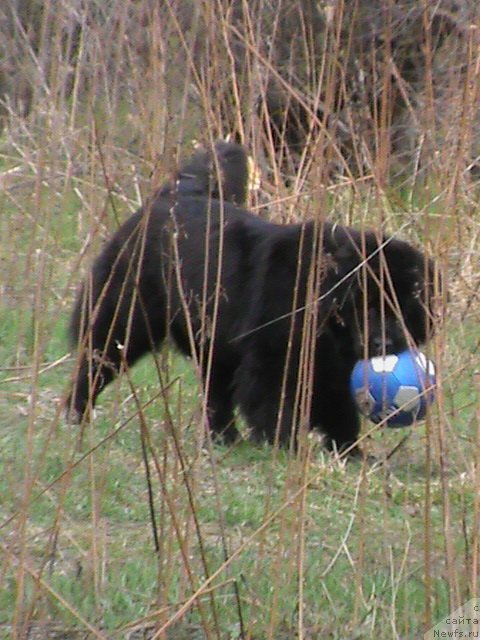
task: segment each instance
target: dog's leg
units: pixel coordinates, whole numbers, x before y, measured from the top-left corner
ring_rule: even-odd
[[[281,358],[273,359],[259,360],[253,350],[245,355],[235,375],[235,393],[242,412],[252,432],[251,437],[254,442],[268,442],[273,445],[276,441],[283,446],[289,446],[292,434],[294,415],[292,403],[287,392],[282,399],[282,387],[284,362]]]
[[[342,452],[354,445],[348,454],[355,456],[360,454],[360,449],[355,443],[359,437],[360,425],[357,411],[347,385],[346,389],[334,388],[323,388],[312,408],[312,416],[311,420],[312,426],[321,429],[325,436],[325,442],[328,449]]]
[[[226,444],[230,444],[239,439],[239,433],[235,425],[234,416],[233,387],[233,378],[234,370],[228,366],[223,366],[214,360],[208,378],[205,382],[205,372],[204,375],[204,383],[206,387],[206,398],[208,413],[209,426],[214,437],[222,441]]]
[[[98,303],[98,309],[95,313],[91,328],[85,328],[79,336],[81,357],[67,407],[69,418],[74,422],[80,422],[93,408],[99,394],[123,368],[129,368],[143,355],[156,349],[165,337],[165,320],[161,312],[164,305],[158,295],[145,305],[138,299],[132,299],[132,291],[129,291],[124,300],[115,295],[116,291],[107,290],[106,294]],[[88,327],[89,323],[87,318],[83,323],[84,327]],[[76,305],[81,306],[81,298]],[[81,313],[77,307],[77,314]]]

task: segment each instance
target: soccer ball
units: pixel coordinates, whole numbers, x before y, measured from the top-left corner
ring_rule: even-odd
[[[408,350],[399,354],[373,358],[357,362],[352,372],[351,379],[351,391],[359,411],[376,424],[385,420],[388,427],[404,427],[421,420],[425,417],[427,407],[434,401],[435,369],[434,364],[426,358],[422,352]]]

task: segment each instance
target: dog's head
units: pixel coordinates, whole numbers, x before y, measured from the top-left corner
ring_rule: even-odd
[[[401,352],[408,347],[423,345],[431,337],[439,318],[438,310],[441,299],[441,282],[433,261],[408,243],[393,238],[379,237],[373,233],[350,235],[346,245],[338,249],[344,254],[336,257],[337,264],[341,264],[346,283],[345,294],[339,302],[339,312],[343,322],[351,331],[357,357],[367,357]]]
[[[189,197],[198,197],[216,199],[241,205],[246,203],[248,192],[252,185],[252,161],[245,148],[241,144],[219,140],[210,148],[201,145],[197,145],[194,152],[180,167],[172,181],[168,182],[157,193],[162,196]]]

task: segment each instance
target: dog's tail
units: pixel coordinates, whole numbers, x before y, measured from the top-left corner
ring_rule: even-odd
[[[251,182],[253,164],[244,147],[239,144],[220,140],[214,144],[213,150],[198,146],[193,154],[180,168],[176,174],[174,180],[161,188],[160,195],[187,196],[195,196],[220,199],[240,205],[245,205]]]

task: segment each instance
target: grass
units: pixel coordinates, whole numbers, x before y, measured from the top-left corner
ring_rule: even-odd
[[[448,274],[450,297],[446,322],[429,348],[441,380],[437,403],[427,423],[412,430],[374,432],[367,439],[368,450],[382,458],[400,445],[384,467],[342,462],[328,456],[314,437],[303,457],[245,442],[230,448],[201,444],[202,399],[193,365],[166,348],[158,357],[158,369],[148,357],[103,393],[94,422],[83,431],[64,422],[62,410],[74,361],[66,339],[69,314],[78,282],[103,242],[170,171],[178,154],[187,154],[195,137],[208,142],[225,130],[217,100],[231,74],[228,14],[214,16],[218,30],[195,31],[194,26],[174,22],[175,2],[164,15],[148,14],[153,27],[139,52],[137,22],[120,11],[115,29],[127,29],[125,40],[106,37],[102,20],[88,20],[78,63],[65,61],[58,40],[44,43],[44,74],[37,75],[36,93],[28,119],[11,112],[0,139],[0,638],[152,638],[187,640],[265,640],[369,638],[417,638],[456,607],[478,595],[480,532],[478,325],[480,321],[477,186],[458,170],[462,154],[433,154],[429,175],[412,174],[407,182],[384,184],[381,179],[388,158],[373,159],[358,181],[325,182],[324,159],[332,160],[332,148],[317,150],[309,174],[301,169],[287,185],[278,178],[284,170],[250,107],[236,114],[245,127],[247,143],[262,171],[263,187],[257,201],[283,201],[266,214],[286,221],[320,213],[344,224],[382,226],[428,248]],[[258,86],[256,67],[271,68],[259,54],[262,40],[250,25],[246,50],[249,86]],[[61,12],[51,20],[59,35],[68,18]],[[76,90],[64,92],[67,73],[72,73]],[[476,78],[461,94],[468,105]],[[149,11],[143,0],[130,9]],[[25,42],[25,61],[35,59]],[[452,137],[457,131],[457,120],[451,118]],[[328,69],[341,63],[329,58]]]

